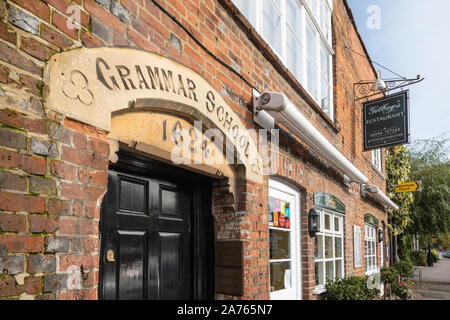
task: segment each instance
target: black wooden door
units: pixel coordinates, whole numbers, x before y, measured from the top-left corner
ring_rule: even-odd
[[[207,285],[210,267],[207,261],[200,261],[207,256],[207,247],[198,248],[199,239],[202,235],[202,229],[208,230],[211,226],[197,215],[208,215],[206,207],[198,204],[211,202],[207,199],[199,202],[199,197],[206,196],[206,192],[199,192],[206,184],[201,184],[199,178],[191,174],[181,174],[173,168],[146,162],[147,170],[129,164],[115,167],[108,173],[108,190],[102,205],[101,220],[102,236],[101,247],[100,298],[105,299],[135,300],[148,299],[185,299],[208,298],[209,290]],[[206,289],[201,292],[197,290],[198,285]],[[198,272],[208,273],[199,277]],[[203,232],[206,237],[209,232]],[[126,170],[127,166],[133,170]]]

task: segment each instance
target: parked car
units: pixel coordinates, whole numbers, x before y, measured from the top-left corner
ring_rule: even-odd
[[[448,252],[444,252],[443,257],[446,258],[450,258],[450,251],[446,251]]]

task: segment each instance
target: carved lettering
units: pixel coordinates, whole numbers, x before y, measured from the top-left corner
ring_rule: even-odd
[[[213,92],[212,91],[208,91],[206,99],[207,99],[206,106],[208,112],[213,112],[215,108],[215,102],[214,104],[215,97]]]
[[[129,83],[132,89],[136,89],[135,85],[129,77],[131,72],[130,71],[127,67],[122,65],[117,65],[116,68],[118,72],[123,84],[125,89],[128,90],[130,90],[128,84]]]

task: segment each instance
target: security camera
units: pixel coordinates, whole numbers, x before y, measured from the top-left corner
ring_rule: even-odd
[[[261,110],[272,111],[278,112],[283,110],[286,108],[288,100],[284,94],[276,92],[265,92],[265,93],[255,99],[256,104],[255,106],[257,110]]]

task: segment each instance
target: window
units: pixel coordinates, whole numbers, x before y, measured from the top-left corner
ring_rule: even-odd
[[[332,1],[328,0],[232,0],[236,6],[265,40],[286,66],[327,115],[334,121],[333,101],[332,56],[333,55],[331,29],[331,23]]]
[[[323,289],[327,279],[333,280],[339,278],[343,278],[344,274],[343,253],[344,255],[343,230],[343,216],[327,211],[315,209],[320,213],[320,232],[315,235],[315,273],[316,289]]]
[[[365,224],[365,232],[364,236],[365,242],[365,268],[366,274],[368,274],[372,273],[377,270],[377,255],[376,250],[377,252],[376,239],[376,229],[375,227],[368,224]]]
[[[294,190],[285,185],[273,180],[269,180],[269,213],[268,217],[269,225],[270,270],[270,295],[271,299],[294,300],[301,299],[301,276],[300,253],[300,237],[298,225],[299,194]]]
[[[377,150],[372,150],[372,165],[376,168],[381,172],[382,172],[382,170],[381,149],[375,149]]]

